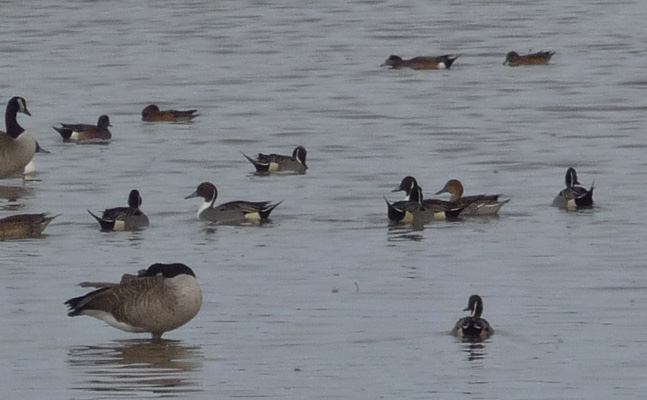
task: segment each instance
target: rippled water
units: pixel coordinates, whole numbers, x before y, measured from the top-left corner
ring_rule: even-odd
[[[0,217],[22,211],[60,214],[40,240],[0,242],[0,383],[7,399],[61,398],[90,399],[178,397],[183,398],[406,399],[427,398],[641,398],[646,387],[647,351],[641,332],[647,316],[644,223],[646,59],[644,55],[646,5],[640,1],[608,2],[507,1],[399,2],[390,1],[314,2],[275,1],[31,2],[3,5],[0,32],[0,96],[3,103],[15,94],[26,98],[33,117],[18,119],[51,154],[36,155],[37,181],[3,180]],[[182,261],[194,269],[203,288],[205,302],[198,317],[159,344],[111,328],[91,317],[67,318],[63,301],[84,292],[78,281],[113,281],[156,262]],[[512,198],[498,218],[431,224],[420,230],[388,228],[383,197],[399,199],[391,190],[408,174],[415,175],[427,195],[440,189],[448,178],[460,178],[469,193],[502,193]],[[235,199],[284,201],[264,226],[212,227],[195,220],[199,201],[182,200],[206,179],[217,184],[222,202]],[[87,212],[125,204],[131,188],[139,188],[152,225],[142,233],[103,234]],[[298,144],[309,149],[307,175],[259,177],[239,152],[290,152]],[[460,343],[448,334],[473,292],[484,296],[485,316],[495,328],[495,336],[481,344]],[[50,125],[59,122],[94,122],[103,113],[110,115],[114,140],[107,146],[81,146],[62,142]],[[583,186],[596,184],[594,211],[567,213],[550,207],[569,165],[577,168]],[[378,68],[390,53],[404,56],[461,54],[450,71],[397,71]],[[165,108],[198,108],[202,115],[192,124],[144,124],[139,111],[152,101]],[[551,65],[512,69],[501,65],[508,50],[556,50]]]

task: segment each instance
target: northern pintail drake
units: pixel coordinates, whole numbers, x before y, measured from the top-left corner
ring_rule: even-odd
[[[559,192],[553,202],[553,206],[572,211],[582,208],[591,208],[594,204],[592,195],[593,196],[594,185],[592,184],[590,189],[588,190],[580,186],[575,186],[581,183],[579,183],[575,169],[571,167],[566,172],[565,180],[566,188]]]
[[[252,158],[242,153],[254,166],[258,173],[285,172],[305,173],[307,169],[306,161],[307,151],[303,146],[297,146],[293,151],[292,156],[273,154],[265,154],[259,153],[255,159]]]
[[[62,138],[66,141],[75,141],[79,143],[105,143],[111,139],[111,131],[107,128],[111,126],[108,115],[101,115],[98,120],[97,125],[85,124],[69,124],[59,123],[60,127],[53,126],[53,129],[59,132]]]
[[[459,56],[454,56],[447,54],[449,55],[435,56],[419,56],[406,60],[396,55],[389,56],[381,66],[390,66],[391,69],[410,68],[416,70],[441,69],[450,69],[453,63]]]
[[[535,53],[523,55],[519,55],[517,52],[512,51],[507,54],[503,65],[507,64],[512,67],[524,65],[536,65],[547,64],[555,53],[555,52],[546,51],[542,51]]]
[[[422,188],[418,185],[416,180],[412,176],[408,176],[403,179],[401,183],[393,192],[400,191],[406,191],[406,199],[394,203],[390,203],[385,199],[387,206],[387,213],[389,220],[393,223],[403,224],[412,223],[420,223],[424,224],[433,220],[456,220],[464,208],[443,200],[430,199],[424,200],[422,192]]]
[[[43,231],[52,220],[58,216],[50,216],[46,213],[40,214],[20,214],[7,217],[0,219],[0,240],[10,240],[36,238],[40,237]]]
[[[470,311],[472,315],[470,316],[459,319],[452,330],[453,335],[467,339],[476,340],[482,340],[494,334],[494,331],[486,319],[480,318],[483,311],[483,302],[480,296],[475,294],[471,296],[468,301],[468,306],[462,311]]]
[[[69,309],[68,316],[87,315],[101,320],[113,327],[127,332],[140,333],[151,333],[154,340],[160,340],[163,333],[179,328],[195,317],[202,306],[202,293],[192,269],[181,263],[164,264],[156,263],[134,275],[127,274],[123,275],[120,283],[84,282],[79,286],[99,288],[85,295],[70,299],[65,302]]]
[[[487,195],[483,194],[479,195],[463,196],[464,189],[462,183],[456,179],[450,179],[441,190],[435,193],[437,195],[444,193],[450,193],[451,195],[450,202],[460,205],[465,206],[460,216],[490,216],[497,215],[503,205],[510,201],[510,199],[499,201],[499,195]]]
[[[206,200],[200,207],[197,215],[198,219],[217,223],[230,224],[235,224],[247,222],[253,222],[258,223],[268,220],[270,213],[282,202],[274,203],[267,201],[258,202],[240,201],[233,201],[218,205],[215,205],[218,193],[216,186],[209,182],[203,182],[197,188],[195,192],[185,197],[187,199],[198,197],[202,197]]]
[[[137,230],[149,226],[149,218],[139,209],[142,203],[142,199],[138,190],[134,189],[130,191],[128,201],[128,207],[118,207],[104,210],[102,217],[99,217],[88,210],[88,211],[99,223],[103,231],[130,231]]]
[[[20,126],[17,120],[17,113],[22,113],[31,116],[27,108],[25,100],[21,97],[13,97],[7,104],[5,115],[6,132],[0,131],[0,179],[8,178],[23,172],[25,168],[31,161],[38,147],[36,142],[30,133]]]
[[[160,110],[158,106],[154,104],[146,106],[142,111],[142,121],[151,122],[189,122],[200,114],[194,114],[198,111],[196,109],[183,111],[175,110]]]

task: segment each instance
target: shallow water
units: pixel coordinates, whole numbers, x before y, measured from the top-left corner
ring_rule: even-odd
[[[0,369],[0,383],[7,398],[292,398],[296,399],[447,398],[452,395],[483,399],[640,398],[644,391],[647,353],[640,331],[646,318],[647,271],[644,267],[645,97],[645,4],[637,1],[564,4],[556,1],[403,3],[388,0],[294,4],[290,2],[49,2],[4,5],[0,36],[0,93],[3,103],[15,94],[25,97],[33,117],[18,119],[51,154],[36,155],[37,181],[4,180],[0,189],[0,216],[26,211],[59,214],[42,239],[0,243]],[[203,288],[204,304],[199,316],[158,344],[111,328],[93,318],[67,318],[63,301],[83,293],[79,281],[114,281],[156,262],[177,262],[192,266]],[[401,198],[391,190],[408,174],[416,176],[428,197],[451,178],[460,178],[469,193],[502,193],[512,199],[497,218],[430,224],[419,230],[387,227],[385,200]],[[221,202],[237,199],[285,201],[272,213],[272,222],[261,226],[206,226],[194,218],[200,201],[182,199],[207,179],[218,185]],[[104,234],[86,211],[124,205],[131,188],[140,190],[151,225],[145,232]],[[290,152],[298,144],[309,149],[307,175],[258,177],[240,152]],[[485,313],[497,333],[483,344],[460,343],[448,334],[473,292],[484,297]],[[95,122],[101,113],[111,116],[113,140],[108,146],[82,146],[62,142],[51,126],[58,122]],[[570,214],[550,207],[569,165],[576,167],[584,187],[595,183],[595,210]],[[461,54],[450,71],[396,71],[378,68],[390,53],[404,56]],[[198,108],[201,115],[193,124],[147,124],[140,122],[140,109],[154,101],[163,108]],[[507,51],[557,50],[550,65],[528,69],[501,66]]]

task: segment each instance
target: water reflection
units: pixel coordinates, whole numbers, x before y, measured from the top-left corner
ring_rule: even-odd
[[[0,185],[0,200],[2,200],[6,200],[7,204],[3,201],[1,208],[3,210],[14,211],[24,206],[18,200],[31,192],[23,186],[8,186]]]
[[[424,236],[420,234],[414,232],[420,232],[424,230],[424,224],[413,223],[406,225],[389,225],[388,230],[388,241],[405,241],[403,240],[419,242],[423,240]]]
[[[458,339],[461,345],[461,350],[468,355],[467,359],[471,362],[478,362],[484,360],[487,353],[485,344],[487,343],[487,340],[485,341],[478,339],[463,337]],[[477,364],[480,365],[480,363]]]
[[[74,375],[80,378],[71,389],[90,392],[113,393],[122,395],[148,392],[157,394],[182,396],[187,393],[202,391],[202,381],[198,375],[203,370],[204,357],[200,346],[185,346],[181,341],[167,340],[154,341],[142,339],[116,341],[101,346],[79,346],[71,347],[68,353],[68,362]]]

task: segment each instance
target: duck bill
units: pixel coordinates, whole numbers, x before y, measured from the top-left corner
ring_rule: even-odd
[[[191,194],[185,197],[184,199],[188,199],[198,197],[197,191],[196,191]]]

